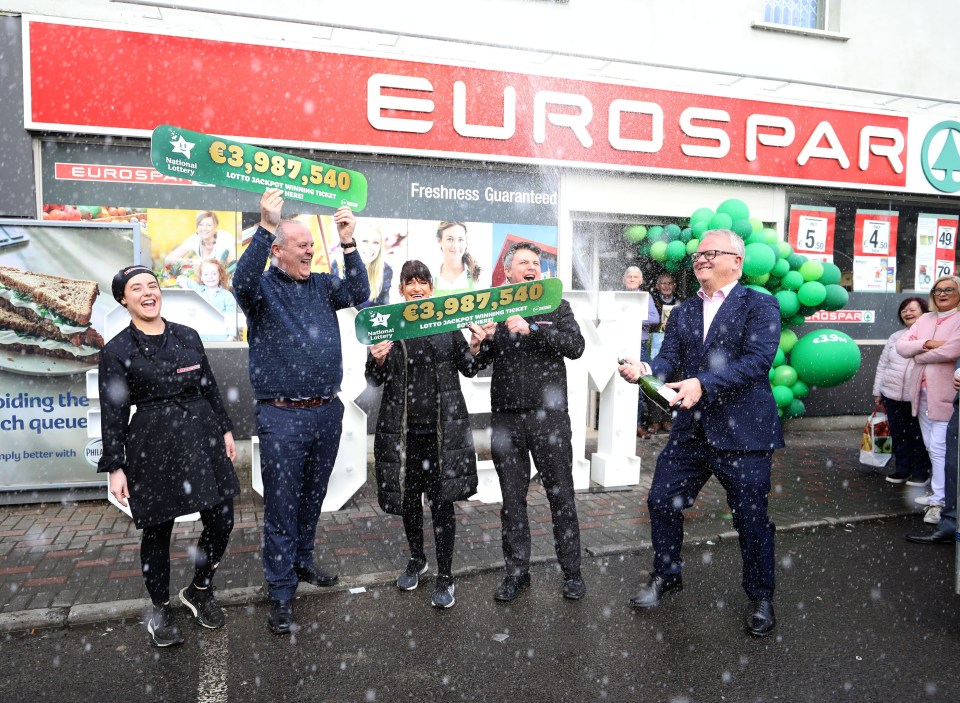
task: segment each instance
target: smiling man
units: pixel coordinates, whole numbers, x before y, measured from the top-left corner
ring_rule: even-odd
[[[294,220],[281,220],[283,197],[278,189],[267,189],[260,201],[261,221],[250,245],[239,260],[234,277],[235,292],[249,327],[249,375],[257,402],[256,413],[264,491],[264,569],[272,605],[267,624],[277,634],[289,633],[293,627],[292,601],[300,580],[318,586],[332,586],[339,578],[316,567],[313,554],[317,523],[339,446],[344,408],[337,396],[342,378],[342,352],[336,310],[357,305],[369,297],[369,284],[365,269],[352,237],[356,223],[353,213],[344,206],[333,215],[344,254],[345,279],[311,271],[314,254],[312,231],[304,224]],[[268,255],[273,265],[263,271]]]
[[[483,327],[488,339],[480,349],[477,360],[483,366],[493,362],[491,393],[491,452],[503,494],[501,514],[503,548],[507,574],[494,595],[496,601],[513,601],[530,582],[529,570],[531,541],[526,498],[530,477],[530,454],[540,474],[551,509],[555,547],[564,579],[561,592],[565,598],[578,600],[586,593],[581,573],[580,534],[573,490],[571,428],[567,404],[566,372],[563,358],[576,359],[583,354],[585,342],[569,304],[563,300],[556,311],[527,319],[514,315],[499,324],[491,323]],[[510,283],[539,280],[541,276],[540,249],[532,244],[520,241],[508,249],[503,262],[506,280]]]
[[[693,257],[694,271],[702,289],[673,310],[659,355],[648,364],[631,360],[619,367],[622,378],[635,383],[639,376],[654,373],[678,392],[674,402],[678,410],[667,444],[659,455],[648,500],[655,562],[647,583],[630,602],[634,608],[654,608],[666,594],[682,590],[683,509],[692,506],[705,482],[714,474],[726,491],[740,545],[743,564],[742,585],[750,601],[743,626],[753,636],[765,636],[774,630],[774,526],[767,514],[772,451],[783,446],[782,430],[767,376],[777,350],[781,328],[777,299],[739,285],[745,244],[732,230],[706,231]]]

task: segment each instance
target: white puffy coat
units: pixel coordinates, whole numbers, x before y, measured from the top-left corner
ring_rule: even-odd
[[[896,341],[906,333],[908,329],[902,329],[892,334],[887,341],[878,362],[873,385],[873,396],[881,395],[891,400],[904,401],[911,401],[911,391],[909,386],[910,372],[913,361],[900,355],[896,348]]]

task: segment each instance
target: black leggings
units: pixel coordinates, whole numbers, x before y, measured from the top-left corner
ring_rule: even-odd
[[[407,433],[406,482],[402,506],[404,527],[412,558],[421,561],[425,561],[423,533],[423,512],[421,496],[426,491],[433,521],[438,574],[451,575],[456,526],[454,503],[441,500],[440,468],[438,462],[437,438],[435,434],[417,434]]]
[[[218,505],[201,511],[200,516],[204,528],[198,541],[195,560],[194,584],[202,588],[209,587],[216,569],[226,549],[234,522],[232,497]],[[152,601],[156,606],[169,602],[170,558],[170,543],[174,524],[172,520],[167,522],[143,528],[140,553],[142,569],[146,586]]]

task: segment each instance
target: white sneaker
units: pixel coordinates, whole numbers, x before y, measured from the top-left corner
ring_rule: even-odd
[[[924,523],[937,525],[940,522],[943,506],[937,505],[931,505],[926,509],[923,521]]]
[[[924,494],[926,495],[919,496],[914,499],[914,501],[916,504],[928,506],[932,504],[931,501],[933,498],[933,494]]]

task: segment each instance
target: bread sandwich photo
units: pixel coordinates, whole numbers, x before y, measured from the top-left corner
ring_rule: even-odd
[[[98,283],[92,281],[31,272],[0,265],[0,354],[29,354],[96,364],[104,344],[103,337],[90,325],[94,302],[99,294]]]

